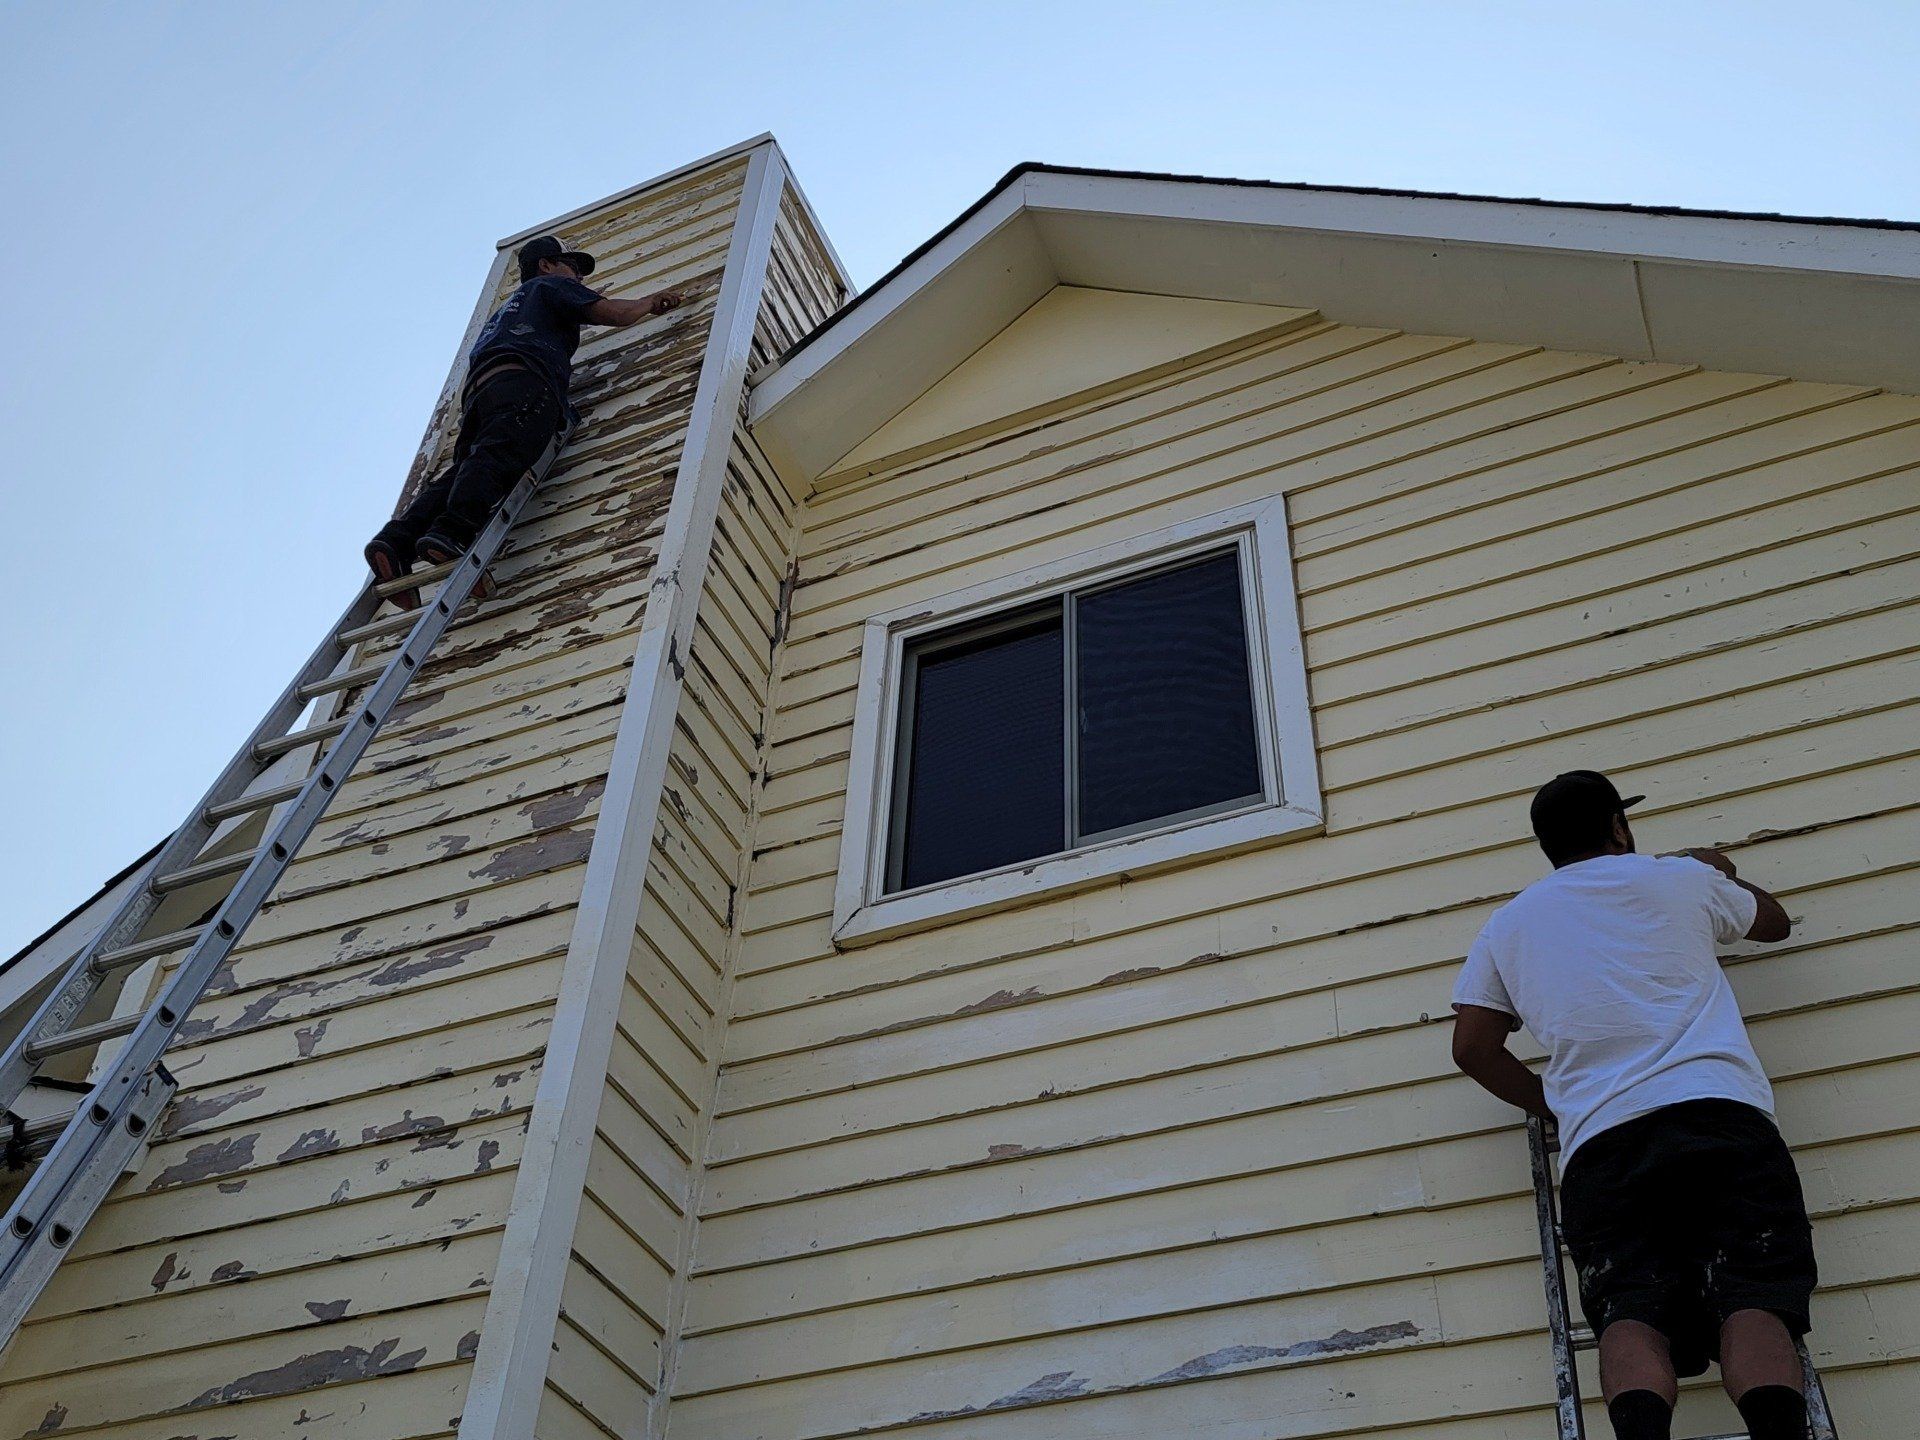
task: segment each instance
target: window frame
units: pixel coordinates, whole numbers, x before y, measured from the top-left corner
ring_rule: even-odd
[[[831,935],[836,946],[856,945],[1113,881],[1132,874],[1307,834],[1323,828],[1324,814],[1313,735],[1284,496],[1274,496],[1070,556],[869,617],[864,630]],[[895,788],[906,652],[910,643],[936,633],[972,629],[1052,600],[1068,610],[1064,595],[1140,577],[1228,548],[1238,549],[1263,793],[1253,801],[1085,838],[1072,849],[892,894],[884,890],[897,829]],[[1071,792],[1074,772],[1069,749],[1066,780]]]

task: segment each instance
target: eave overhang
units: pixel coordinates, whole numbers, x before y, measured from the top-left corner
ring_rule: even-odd
[[[791,480],[811,482],[1058,284],[1316,309],[1332,321],[1920,392],[1920,227],[1902,222],[1807,218],[1346,189],[1029,166],[1021,167],[860,297],[757,376],[749,414],[757,436]]]

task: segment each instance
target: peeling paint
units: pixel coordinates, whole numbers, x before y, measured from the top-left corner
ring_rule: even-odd
[[[478,1148],[475,1173],[488,1173],[492,1168],[492,1163],[499,1154],[501,1148],[497,1141],[487,1140],[481,1142]]]
[[[988,1012],[1011,1006],[1040,995],[1039,986],[1033,986],[1017,992],[1003,989],[981,999],[961,1006],[951,1013],[957,1016],[962,1016]]]
[[[561,791],[530,802],[521,807],[521,813],[527,817],[536,828],[543,830],[567,824],[581,817],[592,802],[601,796],[605,788],[605,777],[595,777],[569,790]]]
[[[334,1301],[321,1302],[311,1301],[305,1302],[305,1307],[316,1319],[324,1322],[337,1320],[343,1317],[350,1304],[350,1299],[339,1299]]]
[[[367,1126],[362,1128],[361,1141],[368,1142],[398,1138],[412,1135],[432,1135],[450,1133],[452,1126],[440,1115],[415,1116],[409,1107],[400,1119],[383,1126]]]
[[[1169,1383],[1208,1376],[1258,1361],[1344,1354],[1397,1340],[1414,1338],[1422,1332],[1412,1322],[1403,1320],[1356,1331],[1341,1329],[1328,1336],[1300,1341],[1279,1347],[1253,1344],[1229,1346],[1204,1354],[1151,1378],[1147,1384]]]
[[[484,950],[493,944],[493,935],[484,934],[432,949],[417,957],[396,959],[369,977],[368,984],[381,987],[401,984],[420,976],[458,965],[469,956]],[[466,901],[462,901],[455,909],[456,918],[463,914]]]
[[[468,872],[469,878],[502,881],[518,879],[583,861],[590,851],[593,837],[592,829],[560,831],[501,848],[487,864]]]
[[[316,1047],[325,1034],[331,1022],[330,1018],[320,1019],[314,1026],[302,1027],[295,1030],[296,1047],[301,1058],[306,1059],[312,1058]]]
[[[157,1268],[149,1283],[156,1293],[162,1291],[174,1278],[186,1278],[186,1272],[176,1270],[177,1252],[169,1252]]]
[[[56,1403],[50,1407],[32,1434],[48,1434],[61,1428],[69,1412],[67,1407]]]
[[[212,1178],[252,1164],[257,1135],[249,1134],[241,1137],[227,1137],[193,1147],[179,1161],[163,1170],[149,1185],[150,1192]]]
[[[425,1347],[397,1354],[399,1338],[382,1340],[370,1350],[353,1345],[303,1355],[278,1366],[254,1372],[203,1392],[183,1408],[193,1409],[250,1399],[295,1393],[323,1385],[368,1379],[413,1371],[426,1354]]]
[[[456,1344],[456,1359],[472,1359],[476,1355],[480,1338],[480,1333],[477,1329],[464,1334]]]
[[[910,1424],[949,1419],[1077,1397],[1087,1393],[1090,1381],[1073,1378],[1074,1371],[1066,1370],[1045,1374],[1021,1389],[980,1404],[944,1410],[919,1412],[911,1417]]]
[[[258,1273],[247,1268],[242,1260],[234,1259],[216,1266],[209,1274],[210,1281],[217,1282],[250,1278]]]
[[[341,1147],[336,1131],[323,1129],[305,1131],[285,1150],[275,1158],[281,1163],[331,1152]]]
[[[159,1138],[167,1138],[200,1121],[215,1118],[236,1106],[257,1098],[266,1092],[262,1085],[250,1085],[222,1094],[204,1096],[197,1093],[174,1101],[158,1130]]]

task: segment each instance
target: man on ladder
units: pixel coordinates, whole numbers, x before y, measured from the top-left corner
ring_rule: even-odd
[[[458,437],[451,466],[376,534],[364,549],[368,564],[382,583],[410,572],[417,558],[436,566],[463,555],[513,483],[525,472],[567,420],[571,364],[583,324],[626,326],[674,310],[684,297],[668,289],[631,300],[608,299],[581,282],[596,266],[592,255],[568,249],[551,235],[530,240],[517,253],[521,284],[487,321],[469,354]],[[418,601],[410,591],[394,598],[401,604]]]
[[[1454,992],[1454,1061],[1491,1094],[1558,1124],[1562,1145],[1561,1215],[1584,1310],[1599,1341],[1602,1390],[1618,1440],[1669,1440],[1679,1375],[1700,1374],[1712,1357],[1754,1440],[1806,1440],[1808,1420],[1796,1339],[1808,1330],[1808,1302],[1816,1277],[1810,1230],[1795,1166],[1772,1120],[1772,1094],[1715,951],[1716,943],[1784,940],[1791,922],[1775,898],[1736,876],[1734,864],[1714,849],[1661,857],[1637,855],[1625,812],[1634,802],[1597,771],[1574,771],[1549,780],[1532,799],[1531,825],[1554,870],[1493,914],[1473,944]],[[1506,1036],[1524,1023],[1549,1052],[1543,1080],[1506,1049]]]

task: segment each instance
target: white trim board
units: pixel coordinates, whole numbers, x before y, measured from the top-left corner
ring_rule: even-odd
[[[1276,495],[870,617],[864,627],[832,931],[836,945],[859,945],[1159,869],[1320,831],[1325,821],[1283,495]],[[1266,795],[1260,802],[1230,813],[1195,819],[891,896],[882,893],[903,652],[908,641],[1075,588],[1201,553],[1233,540],[1241,541],[1244,580],[1253,599],[1248,615]]]
[[[704,578],[785,176],[779,153],[769,141],[751,154],[683,447],[562,977],[555,1015],[459,1429],[460,1440],[530,1440],[542,1394],[627,965],[633,942],[681,690],[681,657],[687,653]]]
[[[756,435],[800,484],[820,475],[1057,284],[1311,308],[1336,321],[1920,392],[1920,232],[1895,228],[1534,205],[1514,201],[1383,195],[1031,169],[1016,175],[953,229],[757,381],[750,412]]]

